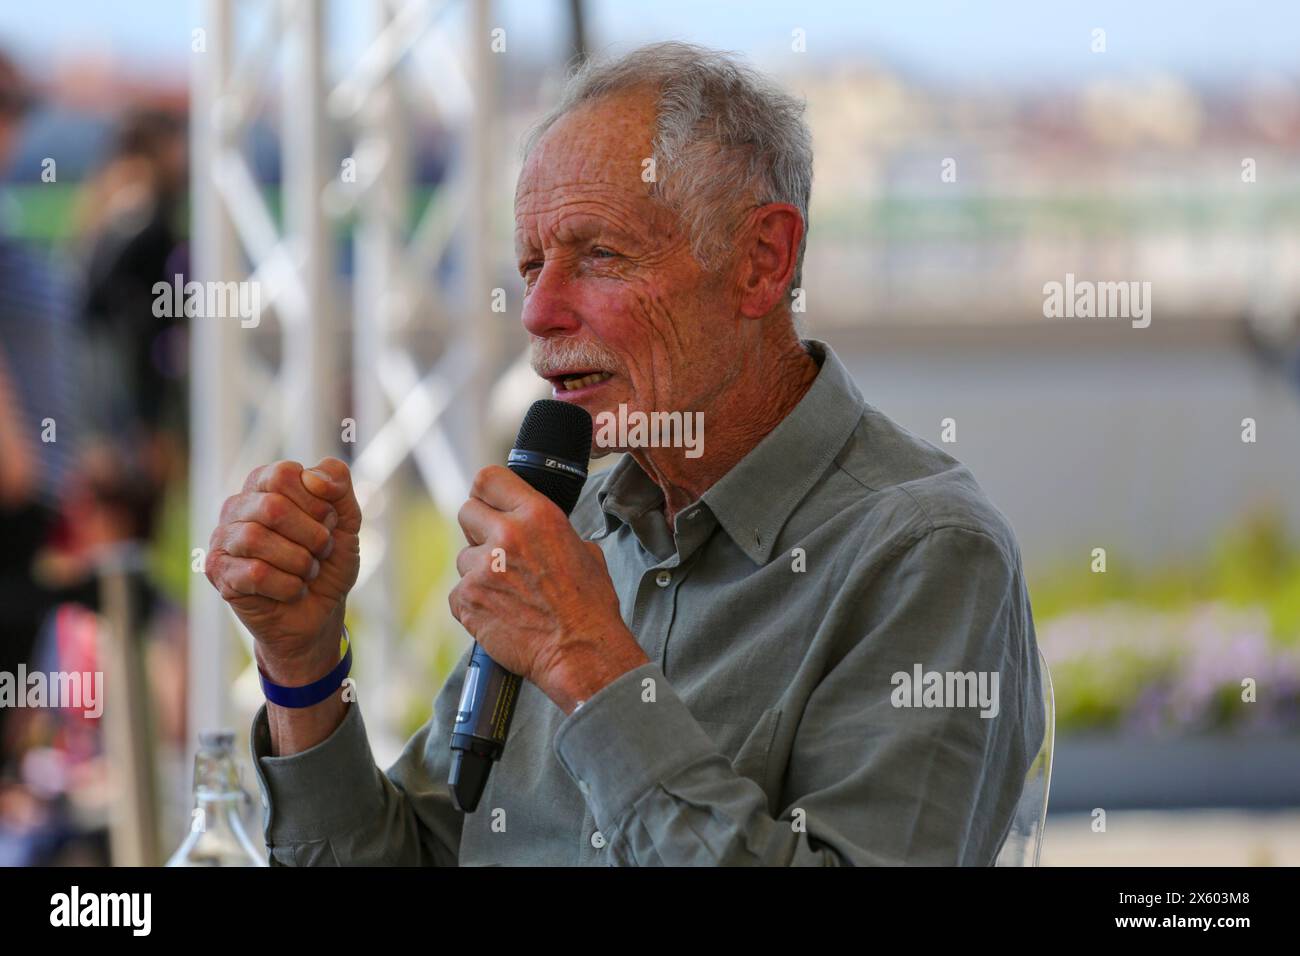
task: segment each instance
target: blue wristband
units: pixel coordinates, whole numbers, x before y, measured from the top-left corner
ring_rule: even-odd
[[[268,701],[282,707],[291,708],[303,708],[312,706],[325,700],[341,687],[349,672],[352,660],[351,643],[345,631],[346,650],[337,666],[327,675],[311,684],[295,687],[287,687],[271,682],[259,666],[258,670],[262,688]]]

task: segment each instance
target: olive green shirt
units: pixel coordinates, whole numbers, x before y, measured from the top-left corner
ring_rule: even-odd
[[[652,661],[620,676],[567,716],[535,686],[524,682],[506,749],[474,814],[458,813],[448,791],[449,744],[469,651],[433,701],[432,715],[386,772],[375,765],[357,701],[330,738],[295,756],[272,757],[264,706],[254,719],[251,744],[264,805],[266,839],[275,864],[566,865],[750,865],[993,864],[1045,727],[1034,627],[1014,534],[963,465],[867,405],[839,359],[823,342],[805,341],[822,370],[796,408],[740,462],[667,527],[661,493],[629,455],[589,481],[571,519],[576,531],[602,547],[625,622]],[[900,682],[929,673],[983,675],[998,692],[994,708],[937,689],[936,681]]]

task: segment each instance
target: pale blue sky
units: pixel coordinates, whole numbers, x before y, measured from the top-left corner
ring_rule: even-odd
[[[748,53],[756,62],[768,64],[790,56],[791,29],[806,30],[809,58],[869,57],[938,81],[1069,82],[1109,73],[1173,72],[1195,79],[1224,82],[1261,72],[1280,71],[1295,76],[1300,64],[1300,4],[1287,0],[1079,0],[905,0],[824,0],[750,0],[596,0],[589,5],[593,46],[625,46],[652,39],[679,38]],[[183,69],[188,53],[190,29],[200,22],[200,3],[184,0],[54,0],[32,3],[10,1],[0,5],[0,41],[36,65],[58,52],[108,51],[140,66]],[[498,0],[494,22],[505,26],[512,49],[545,57],[558,55],[564,28],[562,0]],[[337,56],[345,60],[367,33],[368,1],[338,0],[333,5]],[[1088,50],[1093,27],[1107,30],[1107,53],[1099,57]]]

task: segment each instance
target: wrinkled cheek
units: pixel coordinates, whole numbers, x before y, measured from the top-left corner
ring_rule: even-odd
[[[649,290],[639,289],[634,291],[629,307],[630,323],[637,329],[637,343],[630,350],[629,363],[633,371],[633,382],[637,387],[639,404],[647,408],[659,408],[670,394],[673,371],[683,360],[685,353],[685,343],[672,313],[662,297]]]

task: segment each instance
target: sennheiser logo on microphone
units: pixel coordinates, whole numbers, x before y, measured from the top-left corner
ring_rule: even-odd
[[[579,477],[586,477],[586,470],[576,466],[553,458],[547,458],[545,461],[545,466],[552,469],[564,471]]]
[[[585,481],[587,474],[587,469],[580,464],[563,460],[527,450],[515,448],[510,451],[507,461],[508,465],[519,465],[561,472]]]

